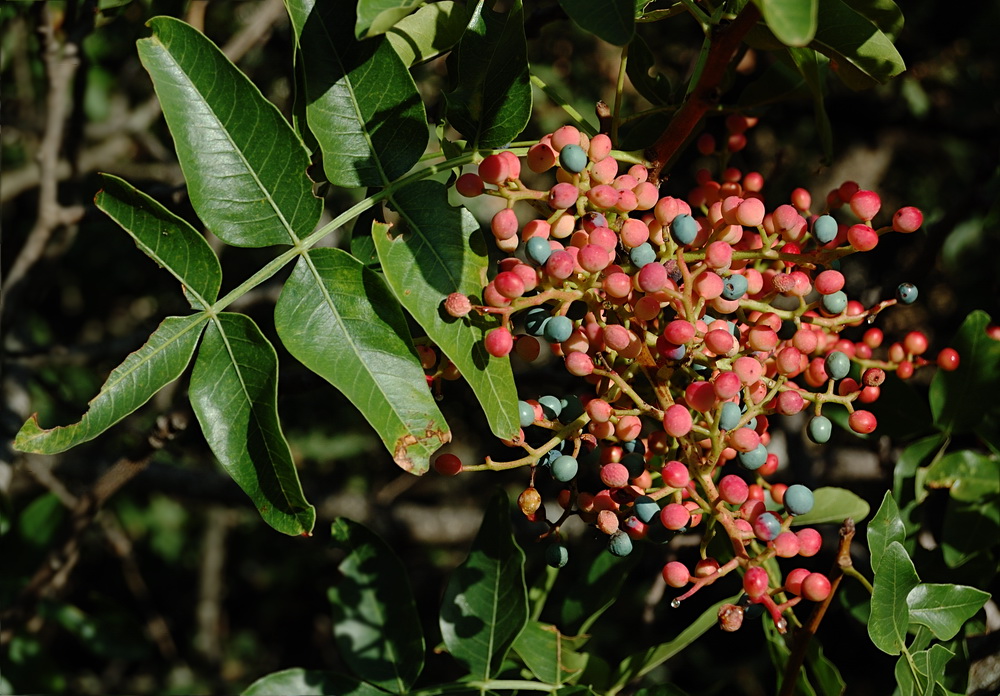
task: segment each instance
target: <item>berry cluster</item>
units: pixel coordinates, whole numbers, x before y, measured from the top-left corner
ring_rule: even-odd
[[[546,520],[534,478],[540,470],[564,486],[557,498],[564,514],[548,524],[547,562],[558,567],[568,562],[568,550],[558,540],[560,525],[575,514],[605,535],[610,553],[626,556],[640,539],[662,544],[678,533],[711,526],[694,569],[674,560],[662,567],[668,587],[687,590],[672,600],[673,606],[732,571],[743,572],[744,603],[725,607],[719,622],[729,631],[739,627],[745,606],[762,605],[785,631],[784,611],[801,600],[822,601],[831,591],[825,575],[797,567],[781,577],[764,569],[769,560],[813,556],[821,548],[821,535],[813,528],[791,529],[796,517],[810,512],[815,500],[810,488],[767,481],[779,467],[776,455],[768,452],[770,418],[808,412],[807,436],[817,444],[829,441],[833,425],[823,410],[834,403],[847,409],[849,427],[860,434],[876,430],[876,416],[860,407],[876,400],[888,370],[906,378],[927,362],[928,340],[916,331],[883,350],[883,333],[873,326],[856,342],[840,336],[844,328],[872,322],[885,307],[915,300],[917,288],[903,283],[896,296],[867,309],[847,296],[839,259],[875,248],[885,232],[914,233],[923,221],[918,208],[900,208],[885,227],[872,226],[882,204],[878,195],[849,181],[830,193],[820,211],[813,212],[809,192],[796,188],[788,202],[767,211],[761,174],[728,168],[717,179],[704,170],[685,199],[661,195],[642,162],[623,171],[607,135],[588,136],[566,125],[526,150],[526,166],[537,175],[555,168],[555,183],[546,190],[534,190],[521,182],[522,159],[507,151],[484,157],[476,172],[460,175],[455,186],[463,196],[495,195],[506,202],[489,224],[498,249],[507,254],[480,299],[453,293],[443,307],[454,318],[477,312],[499,316],[501,325],[485,335],[485,349],[499,359],[513,352],[528,362],[538,358],[544,342],[570,373],[590,385],[583,396],[544,396],[518,403],[522,432],[509,445],[525,450],[521,459],[464,467],[454,455],[441,455],[435,464],[440,472],[530,466],[532,482],[519,498],[520,509],[532,519]],[[726,534],[734,555],[723,564],[706,554],[708,536]],[[958,353],[945,348],[936,361],[944,370],[958,367]],[[752,122],[730,127],[729,151]]]

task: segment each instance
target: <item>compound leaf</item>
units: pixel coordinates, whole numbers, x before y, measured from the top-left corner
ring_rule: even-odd
[[[462,319],[454,319],[443,312],[442,302],[452,291],[479,297],[486,282],[487,260],[484,241],[474,218],[465,208],[452,208],[447,202],[447,191],[441,183],[422,181],[406,187],[393,194],[389,202],[401,219],[396,227],[376,222],[373,226],[373,237],[386,280],[400,302],[455,365],[472,388],[484,410],[494,435],[509,439],[518,433],[517,397],[509,360],[491,357],[482,345],[486,330],[497,326],[495,321],[471,315]]]
[[[221,465],[252,500],[263,519],[276,530],[291,535],[310,534],[315,521],[315,510],[305,499],[289,447],[282,433],[277,413],[277,354],[249,316],[221,312],[208,327],[193,369],[189,391],[193,409],[208,443]]]
[[[308,152],[282,115],[209,39],[189,25],[171,17],[155,17],[149,22],[153,35],[138,42],[138,53],[153,82],[175,145],[192,204],[202,221],[221,239],[231,245],[253,247],[291,243],[313,230],[323,205],[314,195],[306,170],[309,165]]]
[[[202,235],[182,219],[172,213],[156,201],[118,177],[103,174],[104,186],[95,198],[95,204],[125,230],[134,240],[139,248],[180,282],[195,309],[205,309],[216,301],[221,284],[222,274],[218,258]]]
[[[403,564],[380,537],[362,525],[344,518],[337,518],[331,527],[333,542],[348,553],[338,567],[342,577],[329,590],[335,637],[341,656],[354,673],[371,683],[395,693],[405,694],[422,671],[424,656],[424,640],[414,599]]]
[[[484,0],[479,0],[462,38],[449,59],[449,73],[454,79],[454,90],[446,94],[447,121],[462,134],[472,148],[495,148],[504,146],[518,136],[526,125],[530,116],[532,99],[524,27],[524,14],[521,0],[515,0],[505,13],[497,12],[485,6]]]
[[[332,184],[346,187],[383,186],[407,172],[423,153],[429,136],[424,107],[411,75],[389,42],[382,36],[359,42],[354,37],[355,18],[353,3],[309,0],[286,0],[297,40],[305,73],[307,123],[322,149],[325,174]]]
[[[528,621],[527,591],[524,579],[524,554],[512,536],[507,495],[500,490],[491,500],[468,557],[454,572],[445,591],[440,614],[440,627],[445,646],[454,657],[468,666],[472,679],[488,680],[498,672],[509,649]]]
[[[377,273],[364,267],[359,260],[339,249],[320,248],[301,255],[275,306],[275,324],[279,337],[294,357],[335,386],[359,409],[381,438],[400,467],[415,474],[423,474],[429,467],[429,457],[440,445],[450,441],[450,432],[429,390],[398,302]]]
[[[88,410],[77,424],[42,430],[35,415],[25,422],[15,438],[14,447],[22,451],[51,454],[65,451],[83,442],[93,439],[145,403],[164,386],[179,377],[190,361],[207,318],[204,313],[181,317],[166,317],[139,350],[129,355],[122,364],[113,370],[97,395],[90,401]]]

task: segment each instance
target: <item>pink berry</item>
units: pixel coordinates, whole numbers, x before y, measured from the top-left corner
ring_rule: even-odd
[[[920,228],[923,222],[923,214],[918,208],[909,206],[898,209],[893,217],[893,229],[898,232],[905,233],[910,233],[914,232]]]
[[[670,503],[663,508],[660,513],[660,519],[664,527],[671,530],[679,530],[688,525],[691,516],[690,512],[684,505],[677,503]]]
[[[565,360],[565,365],[568,372],[573,375],[579,377],[584,377],[593,373],[594,365],[592,358],[585,352],[578,351],[567,354]]]
[[[579,145],[580,141],[580,132],[575,126],[569,125],[564,125],[552,133],[552,146],[557,152],[565,146],[570,144]]]
[[[720,497],[728,504],[737,505],[741,505],[748,499],[749,493],[749,486],[743,479],[735,475],[729,474],[720,479],[718,488]]]
[[[515,299],[521,297],[525,291],[525,286],[523,281],[519,275],[511,271],[503,271],[496,276],[493,281],[494,285],[499,293],[503,296],[509,299]]]
[[[666,409],[664,414],[663,423],[664,430],[673,437],[682,437],[688,434],[693,426],[693,422],[692,417],[688,409],[679,404],[674,404]]]
[[[553,278],[564,280],[574,273],[576,265],[576,261],[572,255],[568,251],[562,250],[552,252],[546,261],[545,266],[545,270],[546,274]]]
[[[849,205],[853,213],[861,220],[867,222],[872,220],[877,214],[881,206],[881,202],[880,198],[876,192],[865,190],[859,190],[850,198]]]
[[[468,297],[461,293],[451,293],[445,298],[444,305],[446,311],[450,316],[458,318],[468,315],[472,308],[472,304]]]
[[[810,557],[818,553],[822,545],[822,538],[818,531],[812,528],[806,528],[795,532],[800,544],[799,555],[806,557]]]
[[[677,319],[672,321],[665,327],[662,335],[668,341],[676,345],[681,345],[690,342],[694,337],[696,332],[695,328],[691,323],[681,319]]]
[[[798,538],[794,532],[787,531],[779,534],[772,542],[775,549],[776,555],[782,558],[790,558],[798,555],[800,548],[800,543]]]
[[[506,159],[498,154],[492,154],[485,157],[478,167],[478,173],[482,180],[488,183],[495,184],[501,184],[509,178],[510,172],[509,165]]]
[[[802,581],[801,588],[801,596],[808,600],[817,602],[825,600],[830,595],[831,589],[831,584],[829,579],[824,575],[820,573],[811,573]]]
[[[946,371],[954,371],[959,367],[960,361],[960,355],[954,348],[946,348],[941,350],[936,359],[937,365],[942,369]]]
[[[873,249],[877,246],[879,238],[875,230],[867,225],[861,224],[851,226],[848,230],[848,240],[853,247],[859,251],[869,251]]]
[[[487,352],[491,355],[498,358],[508,356],[513,347],[513,338],[509,330],[503,327],[499,327],[486,334],[484,341]]]
[[[687,585],[690,580],[690,575],[686,566],[682,563],[678,561],[672,561],[664,565],[662,572],[663,578],[667,585],[673,588],[681,588]]]
[[[504,208],[497,212],[493,217],[491,221],[491,230],[495,238],[499,240],[509,239],[513,237],[517,234],[519,223],[515,212],[509,208]]]
[[[659,291],[666,287],[669,279],[668,274],[664,266],[660,263],[653,262],[647,264],[641,268],[636,277],[637,283],[640,289],[647,293],[654,293]]]
[[[530,170],[536,173],[541,173],[549,170],[557,163],[558,156],[554,149],[547,143],[539,143],[529,148],[527,155],[527,163]]]
[[[602,133],[596,135],[590,140],[588,152],[589,158],[593,161],[598,161],[607,157],[610,153],[612,149],[612,141],[608,135]]]
[[[629,481],[628,469],[622,463],[611,463],[604,465],[601,469],[600,476],[603,483],[609,488],[622,488],[628,485]]]
[[[803,568],[795,568],[786,575],[784,588],[790,593],[796,595],[801,595],[802,589],[802,584],[805,578],[811,574],[810,570]]]
[[[455,181],[455,188],[461,196],[469,198],[476,197],[482,194],[484,190],[484,183],[481,177],[477,174],[469,172],[462,175]]]
[[[855,410],[848,418],[848,424],[852,430],[860,434],[868,434],[874,431],[877,426],[877,421],[875,416],[870,411],[860,410]]]
[[[664,463],[661,472],[662,478],[665,484],[675,488],[684,488],[690,481],[690,476],[688,467],[679,461],[674,460]]]
[[[821,295],[829,295],[838,291],[844,287],[845,280],[843,274],[839,271],[830,269],[822,272],[815,278],[814,286]]]
[[[567,209],[575,205],[579,196],[579,190],[575,185],[566,182],[562,182],[554,185],[550,191],[549,196],[549,206],[556,210]]]
[[[752,600],[760,597],[766,593],[769,585],[769,578],[767,572],[764,568],[758,566],[754,566],[747,569],[743,579],[743,586],[746,593]]]

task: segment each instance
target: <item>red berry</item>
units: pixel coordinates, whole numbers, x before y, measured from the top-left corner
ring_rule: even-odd
[[[478,196],[482,194],[484,190],[484,182],[480,176],[472,172],[468,172],[460,176],[455,183],[455,188],[461,196],[470,198]]]
[[[947,371],[954,371],[959,367],[960,361],[959,353],[954,348],[946,348],[941,350],[937,357],[937,363],[940,368]]]
[[[743,579],[743,586],[746,593],[752,600],[760,597],[766,593],[769,585],[769,578],[767,572],[763,567],[755,566],[747,569]]]
[[[749,498],[749,486],[743,479],[738,476],[730,474],[723,477],[719,482],[718,489],[720,498],[728,504],[741,505]]]
[[[923,220],[922,212],[917,208],[911,206],[907,206],[896,211],[893,217],[893,229],[898,232],[906,233],[910,233],[914,232],[921,227]]]
[[[462,463],[459,457],[450,453],[445,453],[436,458],[433,465],[436,472],[443,475],[450,476],[454,476],[461,472],[462,468]]]
[[[801,596],[808,600],[817,602],[825,600],[830,595],[831,589],[831,584],[829,579],[824,575],[820,573],[811,573],[802,581],[801,588]]]
[[[802,590],[802,584],[805,578],[811,574],[810,570],[803,568],[795,568],[786,575],[785,582],[785,589],[790,593],[796,595],[800,595]]]
[[[491,355],[499,358],[508,356],[513,347],[513,338],[509,330],[503,327],[499,327],[486,334],[484,341],[487,352]]]
[[[683,563],[676,561],[672,561],[663,566],[662,575],[664,580],[668,586],[675,588],[681,588],[688,584],[690,580],[690,575],[687,568]]]
[[[871,412],[863,410],[856,410],[848,417],[848,423],[851,429],[860,434],[868,434],[874,431],[877,426],[877,421],[875,416]]]
[[[506,159],[498,154],[491,154],[484,158],[478,168],[478,174],[483,181],[493,184],[499,184],[505,181],[509,176],[510,172],[509,165]]]
[[[795,532],[800,544],[799,555],[806,557],[810,557],[818,553],[822,545],[822,538],[818,531],[812,528],[806,528]]]

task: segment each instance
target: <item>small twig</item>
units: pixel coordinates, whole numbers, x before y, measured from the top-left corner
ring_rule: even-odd
[[[831,590],[827,598],[815,607],[806,624],[795,631],[792,648],[786,667],[779,696],[792,696],[802,668],[809,643],[819,626],[832,602],[841,580],[845,574],[845,569],[853,569],[853,562],[851,558],[850,550],[856,529],[852,519],[846,519],[840,530],[840,539],[836,561],[830,574]]]

